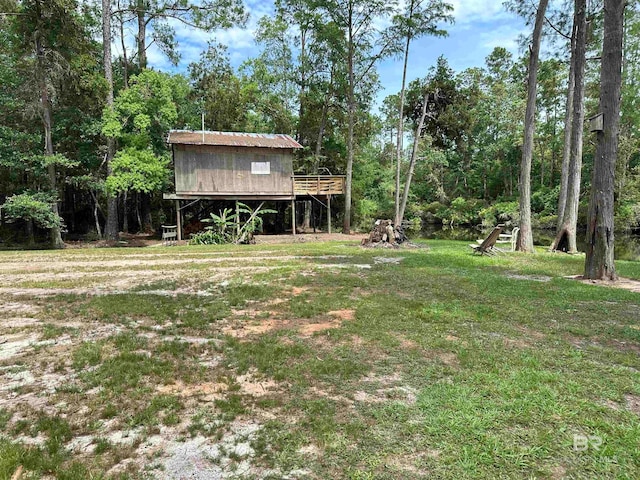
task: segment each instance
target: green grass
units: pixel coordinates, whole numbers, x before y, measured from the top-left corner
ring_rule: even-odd
[[[78,377],[59,388],[49,401],[86,406],[94,423],[29,411],[30,423],[16,407],[0,409],[0,427],[7,439],[0,440],[0,479],[8,477],[20,462],[37,478],[51,471],[64,472],[59,478],[89,478],[130,454],[108,441],[100,422],[108,420],[151,434],[185,424],[184,436],[206,435],[213,443],[223,437],[233,422],[254,420],[263,426],[251,441],[256,453],[253,465],[285,473],[298,469],[308,469],[312,478],[385,479],[444,478],[640,478],[640,422],[628,399],[640,399],[640,293],[584,284],[563,277],[582,273],[583,258],[539,251],[536,255],[509,254],[492,258],[472,256],[464,242],[430,241],[428,250],[371,251],[340,243],[246,246],[154,248],[154,258],[225,256],[225,263],[175,266],[176,280],[143,283],[126,293],[96,296],[65,294],[38,300],[25,295],[16,299],[42,307],[47,319],[42,331],[47,339],[69,332],[58,324],[70,318],[85,323],[88,329],[113,328],[98,339],[83,339],[81,327],[74,335],[67,362],[52,346],[41,347],[23,368],[52,364],[69,365]],[[148,248],[110,251],[0,252],[0,263],[30,258],[88,262],[146,255]],[[78,460],[63,447],[70,438],[89,432],[96,436],[94,454]],[[270,266],[268,270],[233,272],[226,281],[210,278],[219,266],[227,268],[242,257],[241,266]],[[209,384],[226,386],[212,398],[183,394],[183,390]],[[239,377],[274,383],[275,387],[258,395],[247,391]],[[640,279],[640,263],[619,261],[616,265],[621,276]],[[574,449],[574,435],[597,437],[600,448]],[[47,438],[42,447],[23,445],[15,439],[40,434]],[[234,337],[235,330],[264,323],[272,327]],[[304,327],[328,323],[334,328],[303,335]],[[353,310],[353,319],[338,321],[329,311]],[[400,264],[374,264],[374,257],[401,257]],[[145,292],[179,289],[173,297]],[[160,387],[178,384],[185,388],[158,391]]]

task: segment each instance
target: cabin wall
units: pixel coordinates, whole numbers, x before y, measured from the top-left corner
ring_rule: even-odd
[[[288,195],[292,194],[293,154],[292,150],[243,147],[225,147],[173,144],[176,191],[177,194],[190,194],[229,195],[240,194],[263,195]],[[251,162],[270,162],[270,174],[256,174],[251,171]]]

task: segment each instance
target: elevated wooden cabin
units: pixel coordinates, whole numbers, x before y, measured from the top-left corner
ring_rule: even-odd
[[[330,217],[330,196],[344,193],[344,176],[332,175],[308,175],[296,176],[293,172],[293,151],[303,147],[288,135],[227,132],[171,130],[166,142],[172,147],[176,193],[163,194],[166,200],[176,200],[178,235],[181,240],[181,201],[214,200],[230,200],[291,201],[293,212],[293,231],[295,235],[295,200],[302,197],[314,198],[321,203],[320,198],[326,199]]]

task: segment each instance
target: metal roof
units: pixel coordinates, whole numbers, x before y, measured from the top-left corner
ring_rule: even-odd
[[[166,143],[173,144],[204,145],[221,146],[252,147],[291,149],[303,148],[302,146],[288,135],[282,134],[265,134],[238,132],[198,131],[179,130],[171,130]]]

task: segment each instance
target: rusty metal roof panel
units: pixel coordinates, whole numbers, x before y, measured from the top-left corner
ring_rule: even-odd
[[[297,149],[303,147],[290,136],[283,134],[265,134],[238,132],[198,131],[178,130],[171,130],[166,143],[173,144],[204,145],[221,146],[250,147],[254,147],[284,149]]]

